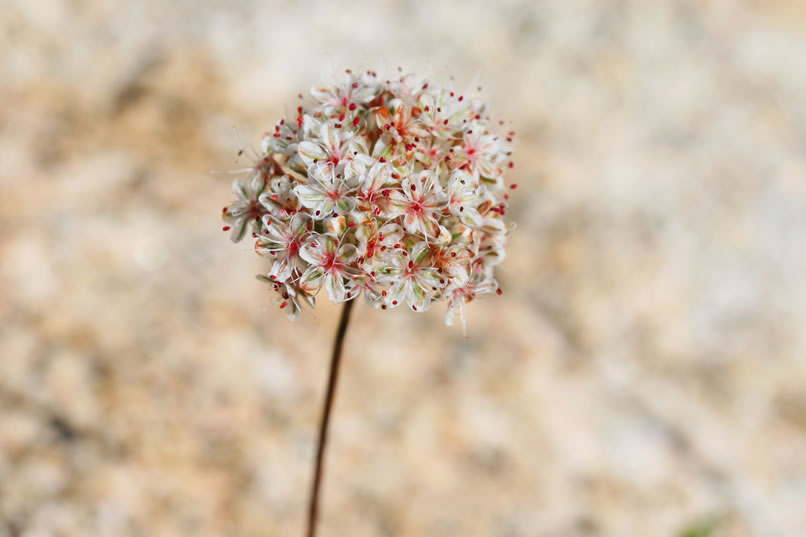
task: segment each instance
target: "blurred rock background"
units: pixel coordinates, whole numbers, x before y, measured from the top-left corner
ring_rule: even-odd
[[[230,179],[207,171],[243,166],[233,126],[254,145],[303,91],[347,67],[430,72],[435,80],[463,87],[477,74],[495,114],[517,133],[512,220],[517,223],[499,279],[505,293],[470,305],[469,338],[443,325],[441,304],[425,314],[357,308],[349,333],[328,458],[321,536],[668,537],[712,534],[716,537],[797,537],[806,535],[806,247],[806,4],[800,0],[747,0],[478,2],[371,2],[3,0],[0,14],[0,537],[277,537],[301,534],[329,350],[339,310],[325,301],[293,325],[270,302],[272,295],[252,276],[264,269],[248,245],[233,245],[220,230],[219,211],[231,198]]]

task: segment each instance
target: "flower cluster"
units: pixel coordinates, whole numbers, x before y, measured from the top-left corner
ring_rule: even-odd
[[[352,300],[363,294],[368,304],[385,309],[405,304],[416,312],[425,312],[433,301],[445,299],[448,307],[446,322],[451,326],[457,310],[464,323],[464,304],[480,294],[500,291],[492,269],[503,260],[508,230],[504,222],[509,189],[503,182],[503,170],[513,166],[508,145],[514,133],[494,134],[483,102],[466,93],[454,92],[412,75],[399,75],[393,80],[381,80],[374,71],[357,74],[348,70],[341,85],[312,90],[313,104],[297,107],[295,116],[281,120],[262,140],[262,153],[247,177],[233,181],[236,201],[223,209],[224,229],[238,242],[252,229],[256,253],[271,260],[271,270],[262,278],[271,284],[291,319],[298,317],[302,304],[314,305],[314,298],[323,286],[332,302]]]

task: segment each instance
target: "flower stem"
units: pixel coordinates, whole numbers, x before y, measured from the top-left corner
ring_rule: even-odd
[[[345,302],[333,346],[333,351],[330,365],[326,395],[320,424],[314,475],[310,495],[306,536],[315,537],[318,514],[319,493],[322,479],[324,458],[326,446],[329,420],[337,383],[343,344],[353,304],[352,300]]]

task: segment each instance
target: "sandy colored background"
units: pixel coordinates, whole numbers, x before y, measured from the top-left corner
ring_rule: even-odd
[[[800,537],[806,534],[806,65],[806,5],[801,1],[689,1],[397,2],[142,1],[136,2],[4,0],[0,6],[0,537],[283,537],[300,535],[326,364],[339,309],[325,301],[294,325],[270,305],[271,295],[254,277],[263,261],[220,231],[219,210],[231,199],[230,180],[207,171],[237,167],[234,125],[252,144],[307,89],[347,67],[429,70],[435,80],[463,87],[477,73],[496,114],[518,133],[511,219],[517,223],[499,279],[505,294],[470,305],[469,338],[443,325],[443,305],[421,315],[400,309],[386,313],[356,308],[333,424],[321,533],[322,537],[675,537],[715,518],[715,537]]]

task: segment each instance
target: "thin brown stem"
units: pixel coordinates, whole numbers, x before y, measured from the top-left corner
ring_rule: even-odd
[[[333,404],[339,371],[343,344],[353,304],[352,300],[345,302],[334,342],[324,406],[320,424],[314,475],[311,488],[306,533],[306,537],[315,537],[318,515],[319,498],[323,472],[324,457],[327,441],[328,427],[331,409]]]

